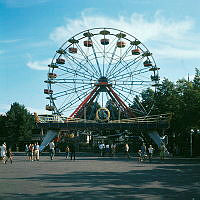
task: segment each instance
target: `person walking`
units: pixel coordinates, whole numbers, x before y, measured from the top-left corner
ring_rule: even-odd
[[[27,144],[25,146],[25,152],[27,157],[29,157],[29,148]]]
[[[67,145],[65,149],[66,159],[68,159],[69,158],[70,150],[69,146]]]
[[[154,148],[153,149],[152,145],[149,145],[148,151],[149,161],[150,163],[152,160],[152,159]]]
[[[13,161],[13,156],[11,148],[9,148],[6,153],[5,165],[10,158],[11,165]]]
[[[6,154],[6,150],[7,146],[6,148],[6,143],[4,142],[1,147],[1,155],[3,162],[4,164],[5,162]]]
[[[71,159],[72,161],[72,157],[74,161],[76,158],[75,159],[76,155],[75,143],[73,143],[75,142],[71,143],[70,147]]]
[[[129,148],[129,146],[126,142],[125,147],[125,154],[127,155],[128,159],[130,159]]]
[[[146,149],[145,143],[143,143],[142,147],[141,145],[141,149],[142,159],[143,161],[147,158]]]
[[[55,146],[54,141],[53,141],[49,143],[50,152],[50,156],[51,160],[53,160],[55,155]]]
[[[99,145],[100,157],[103,157],[104,155],[105,148],[105,144],[104,143],[100,143]]]
[[[105,146],[105,151],[107,156],[110,156],[110,146],[111,145],[107,144]]]
[[[111,153],[112,157],[115,157],[116,148],[116,144],[111,144]]]
[[[164,160],[165,147],[163,143],[160,147],[160,160]]]
[[[29,144],[28,149],[29,149],[28,152],[28,156],[30,161],[33,161],[33,157],[34,145],[33,144]]]

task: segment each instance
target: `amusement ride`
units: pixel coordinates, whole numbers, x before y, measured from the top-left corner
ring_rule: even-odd
[[[45,108],[53,114],[49,115],[35,115],[38,127],[45,128],[51,132],[51,136],[49,140],[56,136],[60,130],[87,130],[91,131],[104,130],[117,130],[121,131],[128,130],[142,130],[153,131],[168,128],[170,116],[168,114],[158,115],[150,115],[154,105],[154,100],[147,102],[149,103],[144,105],[143,92],[150,89],[155,96],[159,85],[159,70],[153,57],[152,54],[142,42],[132,35],[123,31],[112,28],[93,28],[81,32],[68,39],[56,52],[50,64],[46,82],[47,86],[44,90],[45,97],[49,101]]]

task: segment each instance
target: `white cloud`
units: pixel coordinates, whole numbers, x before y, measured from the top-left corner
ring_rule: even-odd
[[[165,18],[159,11],[150,19],[142,15],[137,13],[133,13],[130,17],[120,16],[117,18],[112,18],[104,16],[95,16],[83,13],[82,13],[80,18],[76,19],[67,19],[65,25],[56,28],[50,35],[50,39],[57,43],[62,44],[63,43],[76,34],[80,32],[91,28],[100,27],[109,27],[118,29],[127,32],[131,34],[143,42],[145,45],[148,44],[151,51],[159,56],[163,58],[177,58],[183,57],[186,59],[200,58],[200,41],[198,45],[199,35],[192,33],[195,22],[190,18],[187,17],[182,20],[177,21],[177,20]],[[188,35],[191,37],[188,40]],[[153,48],[150,47],[153,46]],[[154,49],[154,51],[151,50]]]
[[[51,59],[44,59],[46,60],[36,61],[29,61],[27,64],[28,67],[35,70],[47,70],[48,68],[48,64],[52,63],[51,62]]]
[[[187,18],[182,21],[174,21],[166,19],[158,12],[154,15],[153,20],[149,20],[145,18],[145,16],[137,13],[133,13],[130,17],[119,16],[118,18],[113,18],[102,16],[87,16],[83,12],[80,19],[66,19],[66,25],[58,27],[50,34],[50,39],[51,39],[57,42],[64,42],[75,34],[88,29],[98,27],[109,27],[119,29],[134,35],[137,38],[145,42],[151,40],[160,40],[161,38],[165,38],[171,39],[169,38],[179,39],[192,28],[194,23],[191,19]]]

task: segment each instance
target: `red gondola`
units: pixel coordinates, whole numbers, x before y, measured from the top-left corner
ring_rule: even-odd
[[[147,60],[143,63],[145,67],[152,66],[152,62],[149,60]]]
[[[93,44],[91,40],[86,40],[88,41],[84,41],[84,46],[87,47],[92,47]]]
[[[48,89],[44,89],[44,94],[53,94],[53,90]]]
[[[69,49],[69,53],[75,54],[76,52],[77,54],[77,48],[72,47],[70,48]]]
[[[65,64],[65,59],[59,58],[57,60],[56,58],[56,63],[59,64]]]
[[[108,45],[109,43],[109,39],[107,39],[103,38],[105,39],[101,39],[101,44],[104,45]]]
[[[140,53],[140,49],[137,48],[137,49],[132,50],[132,55],[139,55]]]
[[[126,43],[122,41],[118,41],[120,42],[117,42],[117,47],[122,48],[124,48],[126,45]]]
[[[48,77],[51,78],[56,78],[57,76],[57,74],[53,73],[48,73]]]

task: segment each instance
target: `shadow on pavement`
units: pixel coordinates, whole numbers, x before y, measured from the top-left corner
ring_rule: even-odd
[[[68,199],[72,200],[81,199],[95,200],[112,199],[134,199],[138,200],[145,199],[164,199],[200,200],[200,166],[194,163],[186,164],[182,161],[177,165],[164,165],[166,166],[159,165],[152,169],[142,169],[132,170],[125,172],[87,172],[83,171],[61,174],[42,174],[35,177],[18,178],[18,180],[22,179],[26,181],[35,181],[39,183],[50,192],[46,192],[40,191],[40,193],[34,194],[15,194],[11,192],[6,194],[7,195],[14,199],[29,199],[27,200],[36,199],[48,200],[55,199]],[[171,160],[163,161],[170,164],[176,161]],[[100,159],[108,160],[113,158],[102,158]],[[142,168],[145,164],[137,165]],[[3,198],[6,200],[11,198]]]

